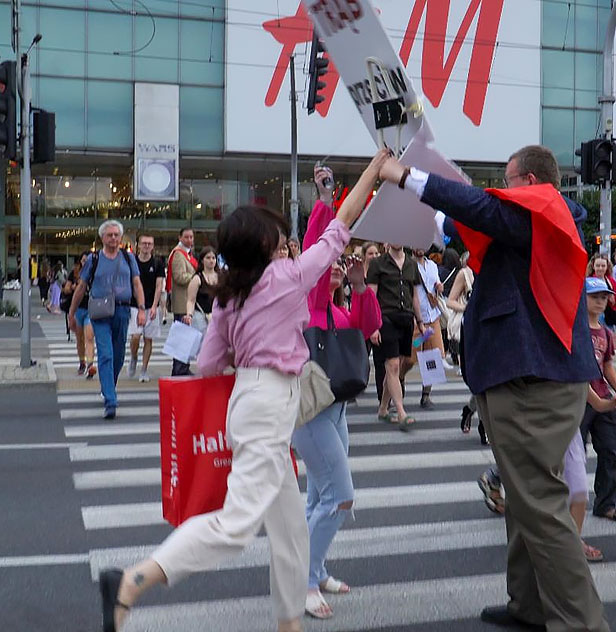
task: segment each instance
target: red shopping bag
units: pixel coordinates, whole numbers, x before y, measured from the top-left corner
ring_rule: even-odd
[[[160,378],[159,384],[160,428],[163,518],[176,527],[192,516],[220,509],[224,502],[227,488],[226,481],[231,468],[232,453],[226,438],[226,417],[228,403],[236,377],[230,375],[205,378]]]

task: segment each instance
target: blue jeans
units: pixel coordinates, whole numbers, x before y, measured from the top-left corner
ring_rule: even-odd
[[[127,332],[130,316],[130,307],[122,305],[116,305],[114,316],[108,318],[91,320],[96,341],[98,360],[98,371],[101,388],[105,404],[105,409],[115,409],[117,405],[116,383],[124,363]]]
[[[293,433],[292,443],[304,462],[307,472],[307,499],[306,514],[310,537],[310,557],[309,588],[316,588],[330,576],[325,567],[325,558],[331,542],[349,513],[349,509],[340,509],[338,505],[354,500],[354,491],[348,457],[349,442],[345,403],[334,403],[310,421]]]

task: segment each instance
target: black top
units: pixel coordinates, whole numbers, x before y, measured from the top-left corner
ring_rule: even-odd
[[[198,274],[201,282],[197,294],[196,303],[206,315],[212,313],[212,308],[214,296],[214,287],[208,284],[202,272]]]
[[[73,283],[71,284],[77,285],[81,277],[76,276],[73,269],[68,275],[67,282]],[[88,309],[89,294],[87,290],[87,285],[86,290],[84,294],[83,298],[78,307]],[[74,292],[71,292],[70,294],[71,298]]]
[[[401,270],[388,252],[370,261],[367,277],[367,283],[378,286],[377,297],[382,313],[405,312],[413,312],[413,290],[415,285],[421,285],[421,278],[415,261],[407,255]]]
[[[145,304],[146,310],[152,307],[154,300],[157,278],[165,278],[164,264],[160,258],[153,256],[148,261],[142,262],[137,256],[136,259],[139,270],[141,282],[144,290]],[[131,302],[131,306],[138,307],[134,297]]]

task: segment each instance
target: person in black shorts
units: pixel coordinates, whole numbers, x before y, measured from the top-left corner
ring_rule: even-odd
[[[422,284],[417,265],[411,256],[407,256],[401,245],[390,245],[389,251],[371,261],[367,276],[367,282],[376,294],[382,311],[383,323],[382,328],[370,337],[374,347],[375,366],[378,362],[384,362],[385,374],[377,419],[390,423],[396,421],[388,411],[388,406],[391,398],[395,406],[400,429],[406,431],[415,420],[404,410],[401,380],[411,365],[412,339],[415,321],[421,334],[425,333],[416,288]]]
[[[142,334],[144,338],[144,344],[142,362],[142,368],[139,379],[140,382],[149,382],[150,378],[147,371],[152,351],[153,339],[160,336],[160,329],[158,309],[165,277],[164,264],[161,259],[153,255],[154,247],[154,237],[149,235],[141,234],[138,240],[138,254],[136,258],[145,297],[146,319],[145,325],[141,327],[137,324],[138,309],[134,297],[131,303],[131,317],[128,332],[131,338],[131,357],[127,375],[132,378],[136,373],[140,340]]]

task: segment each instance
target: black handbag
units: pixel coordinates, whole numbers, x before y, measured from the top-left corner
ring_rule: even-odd
[[[328,330],[317,327],[311,327],[304,332],[304,337],[308,346],[311,360],[315,361],[325,372],[330,381],[330,385],[336,402],[343,402],[354,398],[364,391],[368,384],[370,369],[369,361],[363,334],[359,329],[336,329],[330,304],[328,304],[327,312]]]

